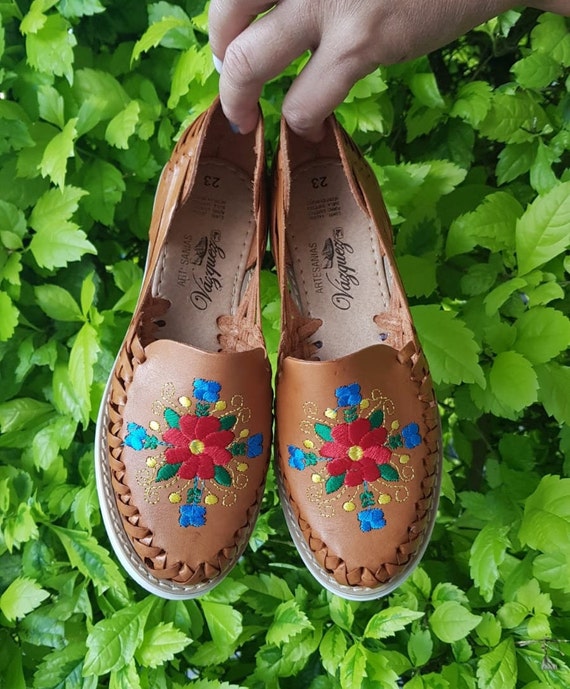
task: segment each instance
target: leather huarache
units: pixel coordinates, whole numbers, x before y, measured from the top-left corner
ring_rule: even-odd
[[[290,532],[303,560],[317,580],[330,591],[349,599],[364,600],[382,597],[401,584],[416,566],[429,540],[437,509],[441,470],[439,414],[426,361],[419,345],[393,254],[391,227],[376,180],[368,164],[333,116],[327,120],[325,139],[313,145],[294,135],[283,122],[275,169],[273,231],[273,245],[282,294],[282,328],[276,396],[277,474],[282,503]]]
[[[263,492],[271,440],[271,394],[270,371],[260,327],[259,280],[260,253],[265,249],[265,192],[263,131],[261,119],[255,132],[247,136],[233,134],[217,101],[183,133],[162,175],[155,199],[146,269],[139,301],[107,386],[100,413],[97,432],[96,472],[100,504],[108,534],[121,563],[133,578],[150,592],[168,598],[190,598],[207,592],[226,575],[245,548],[254,525]]]

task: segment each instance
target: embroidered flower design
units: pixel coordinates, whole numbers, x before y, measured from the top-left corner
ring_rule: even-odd
[[[392,501],[391,495],[382,491],[382,486],[399,483],[402,479],[400,467],[410,462],[410,456],[402,453],[403,449],[412,449],[421,444],[422,440],[418,424],[414,422],[408,424],[400,430],[400,422],[395,418],[388,426],[385,418],[384,407],[393,413],[394,405],[376,390],[371,397],[377,400],[376,405],[371,408],[371,400],[363,398],[360,383],[352,383],[335,388],[336,409],[327,408],[324,412],[325,422],[317,422],[312,425],[314,436],[306,439],[302,447],[288,446],[288,465],[300,472],[312,467],[312,480],[318,492],[324,488],[323,500],[328,500],[327,496],[352,495],[343,504],[344,511],[348,513],[356,512],[360,529],[364,532],[382,529],[386,524],[385,512],[375,505],[385,505]],[[356,509],[359,500],[361,511]],[[362,487],[360,491],[349,490]]]
[[[360,418],[352,423],[339,425],[332,429],[333,442],[326,442],[321,448],[320,453],[322,457],[328,457],[332,458],[327,467],[330,476],[338,476],[343,475],[345,485],[355,487],[366,481],[371,482],[380,478],[379,465],[390,463],[391,451],[383,445],[387,438],[387,432],[385,428],[372,428],[369,419]]]
[[[228,411],[228,403],[220,398],[222,387],[220,382],[198,378],[193,381],[192,391],[194,402],[189,396],[178,397],[178,403],[163,408],[164,429],[156,419],[150,422],[150,429],[158,434],[152,434],[136,422],[128,422],[124,445],[138,452],[159,449],[161,454],[146,457],[147,483],[168,486],[171,490],[168,499],[173,504],[182,503],[184,494],[187,501],[179,506],[179,524],[183,527],[203,527],[207,520],[207,507],[226,503],[226,498],[234,491],[244,487],[247,482],[246,474],[249,466],[245,460],[255,459],[263,454],[263,433],[250,434],[249,429],[242,428],[239,433],[234,429],[238,423],[239,409]]]
[[[360,527],[363,532],[367,532],[383,528],[386,524],[383,510],[378,508],[374,508],[365,510],[358,513],[358,519],[360,523]]]
[[[189,479],[198,478],[206,480],[214,478],[216,466],[224,466],[232,460],[232,454],[227,448],[233,441],[235,437],[232,431],[223,429],[219,418],[211,416],[199,417],[188,414],[179,418],[179,428],[172,428],[166,431],[163,435],[164,440],[172,446],[165,451],[166,463],[177,466],[177,474],[180,478]]]

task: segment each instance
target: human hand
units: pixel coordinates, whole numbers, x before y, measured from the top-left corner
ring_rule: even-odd
[[[313,55],[292,85],[284,100],[282,113],[292,130],[308,139],[317,140],[323,135],[323,121],[344,98],[354,83],[380,65],[388,65],[412,59],[437,49],[484,21],[519,4],[515,0],[372,0],[217,0],[212,0],[209,19],[211,47],[214,55],[223,62],[219,85],[222,107],[229,120],[244,134],[254,130],[258,116],[257,103],[265,82],[277,76],[296,58],[309,49]],[[533,6],[570,15],[570,0],[545,0]],[[270,9],[268,13],[254,21],[258,15]]]

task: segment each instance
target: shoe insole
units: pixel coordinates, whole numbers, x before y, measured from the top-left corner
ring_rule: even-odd
[[[156,336],[190,344],[205,351],[219,351],[217,318],[234,312],[239,303],[254,231],[253,198],[250,179],[242,170],[223,160],[206,158],[198,165],[195,183],[188,199],[175,213],[161,254],[153,288],[154,295],[171,301],[170,308],[158,323],[160,329]]]
[[[322,319],[322,325],[313,337],[313,342],[319,342],[318,359],[328,360],[347,355],[370,345],[384,342],[394,346],[394,333],[386,332],[374,322],[374,317],[388,310],[390,302],[390,274],[381,252],[376,232],[367,216],[355,201],[340,160],[336,159],[319,159],[295,169],[292,175],[287,233],[287,244],[292,263],[291,288],[302,314],[306,317]]]

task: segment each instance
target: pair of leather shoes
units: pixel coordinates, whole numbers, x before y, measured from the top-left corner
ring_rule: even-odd
[[[147,590],[165,598],[191,598],[210,591],[231,569],[248,544],[261,503],[272,441],[271,373],[261,330],[259,270],[266,243],[266,180],[262,118],[252,135],[235,135],[216,101],[181,137],[161,177],[156,194],[145,274],[139,301],[104,394],[97,427],[96,472],[101,509],[111,543],[127,572]],[[283,124],[275,168],[272,207],[272,244],[282,297],[282,329],[276,387],[276,470],[283,509],[293,539],[307,567],[324,587],[343,597],[364,601],[386,595],[408,576],[423,554],[435,519],[441,470],[439,418],[428,368],[418,343],[394,259],[390,225],[374,175],[335,117],[329,117],[324,141],[313,145],[297,137]]]

